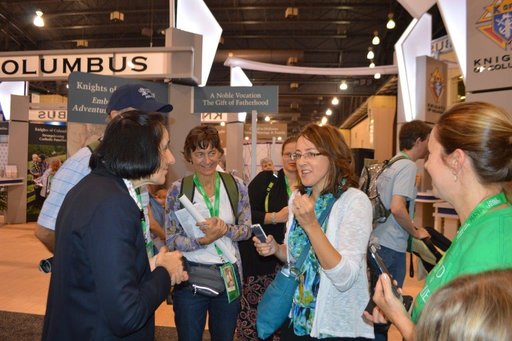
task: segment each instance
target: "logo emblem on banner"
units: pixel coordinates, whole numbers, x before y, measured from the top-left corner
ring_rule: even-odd
[[[512,43],[512,0],[494,0],[489,6],[485,7],[485,11],[476,23],[478,29],[490,39],[504,49]]]
[[[439,69],[440,68],[435,68],[435,69],[430,75],[429,85],[432,92],[433,97],[435,101],[435,102],[439,102],[439,98],[442,96],[445,87],[444,82],[443,76]]]

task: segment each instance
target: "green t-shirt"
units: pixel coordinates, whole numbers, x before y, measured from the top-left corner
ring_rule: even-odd
[[[445,255],[427,276],[424,287],[417,297],[415,303],[412,314],[412,319],[416,323],[426,302],[435,291],[455,278],[464,274],[477,273],[495,269],[512,268],[512,205],[495,211],[490,211],[473,223],[447,251]]]

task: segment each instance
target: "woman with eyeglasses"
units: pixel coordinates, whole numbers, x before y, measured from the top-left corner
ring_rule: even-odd
[[[281,328],[281,340],[312,340],[316,339],[339,340],[357,340],[374,339],[373,328],[363,320],[362,314],[369,300],[368,282],[366,271],[366,251],[372,227],[372,213],[370,201],[364,193],[356,189],[357,185],[353,180],[354,176],[353,164],[351,152],[339,130],[331,125],[320,126],[310,123],[299,135],[296,146],[296,150],[292,157],[295,161],[301,182],[299,190],[292,193],[289,203],[290,211],[284,243],[280,244],[270,235],[265,242],[261,242],[256,238],[252,238],[258,253],[263,256],[273,255],[283,262],[293,264],[300,257],[303,250],[307,250],[308,254],[299,272],[299,284],[294,296],[289,318]]]
[[[261,225],[267,235],[271,234],[278,243],[283,243],[285,231],[285,224],[288,219],[288,201],[291,194],[298,187],[298,178],[296,164],[291,155],[295,152],[297,137],[290,137],[282,144],[282,152],[283,168],[275,174],[272,170],[262,171],[249,183],[249,193],[251,208],[252,222]],[[244,271],[243,284],[243,294],[241,304],[242,309],[237,322],[237,340],[257,340],[255,321],[257,305],[266,289],[275,276],[276,272],[282,264],[276,257],[262,257],[256,251],[252,241],[248,240],[240,243],[240,249]],[[278,336],[274,334],[273,339],[277,340]]]
[[[193,167],[195,173],[173,183],[166,197],[166,223],[167,245],[169,249],[182,251],[190,274],[189,283],[175,287],[173,294],[173,305],[175,321],[179,340],[186,341],[201,340],[205,326],[207,313],[211,340],[225,341],[233,340],[237,319],[240,309],[240,296],[242,288],[240,280],[242,271],[238,242],[250,238],[251,215],[247,188],[240,179],[216,170],[223,151],[217,129],[207,126],[199,126],[192,129],[186,137],[183,154],[185,158]],[[204,286],[198,282],[194,282],[194,273],[202,273],[206,268],[213,269],[216,274],[220,274],[222,289],[212,294],[200,289],[197,285]],[[197,223],[178,219],[179,210],[183,208],[178,199],[183,193],[206,219]],[[236,274],[236,286],[228,285],[230,274]]]

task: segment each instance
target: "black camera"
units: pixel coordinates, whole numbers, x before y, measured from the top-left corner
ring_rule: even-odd
[[[50,273],[52,268],[53,257],[49,257],[51,258],[44,259],[40,261],[39,266],[39,270],[45,273]]]

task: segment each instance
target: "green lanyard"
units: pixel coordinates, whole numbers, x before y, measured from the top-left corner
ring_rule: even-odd
[[[217,171],[215,176],[214,199],[214,204],[213,206],[202,184],[194,172],[193,181],[197,188],[199,192],[202,196],[209,211],[211,217],[219,217],[220,191],[220,177]]]
[[[288,197],[290,197],[292,192],[290,187],[288,178],[285,174],[285,180],[286,188],[288,195]]]
[[[128,191],[130,195],[137,205],[140,211],[140,221],[143,234],[145,242],[145,246],[148,258],[154,257],[154,244],[152,240],[150,230],[145,218],[144,209],[140,192],[140,188],[134,189],[133,185],[130,180],[123,179],[127,187]]]
[[[460,228],[459,231],[455,237],[452,245],[458,241],[461,237],[473,223],[484,215],[490,210],[496,207],[508,203],[506,196],[504,192],[501,192],[497,194],[486,199],[477,205],[477,207],[473,209],[471,213],[464,223]]]
[[[217,171],[215,177],[214,192],[214,205],[212,205],[211,201],[206,192],[202,184],[195,173],[194,173],[193,177],[193,181],[197,188],[197,189],[202,196],[209,211],[211,217],[219,217],[220,193],[220,177]],[[221,259],[224,264],[226,262],[223,256],[221,249],[214,244],[217,253]]]

